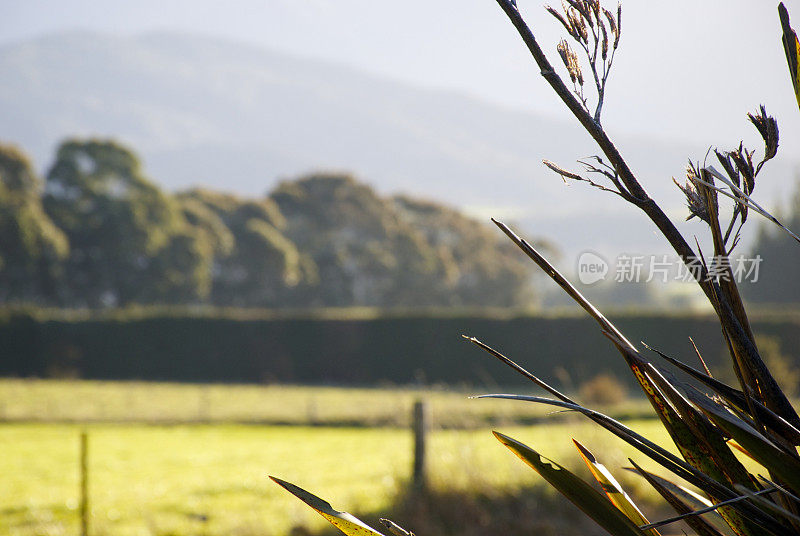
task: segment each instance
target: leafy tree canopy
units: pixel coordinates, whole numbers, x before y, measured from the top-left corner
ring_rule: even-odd
[[[256,306],[269,307],[289,305],[295,289],[300,293],[304,287],[314,284],[316,272],[312,262],[301,255],[294,243],[281,233],[286,223],[275,203],[268,199],[242,199],[232,195],[199,189],[183,193],[178,196],[190,221],[210,236],[215,249],[211,302],[216,305],[235,306]]]
[[[752,302],[777,304],[788,303],[796,303],[800,294],[800,280],[785,275],[797,273],[800,262],[800,252],[795,241],[787,234],[768,224],[762,224],[757,238],[752,248],[752,256],[760,255],[762,260],[759,266],[758,282],[743,285],[745,297]],[[800,233],[800,182],[796,191],[790,202],[786,216],[780,218],[784,224],[796,234]]]
[[[195,264],[202,262],[203,252],[197,235],[191,233],[177,203],[144,176],[139,160],[131,150],[116,142],[105,140],[68,140],[59,147],[54,164],[48,173],[43,201],[46,211],[68,238],[71,249],[65,272],[62,300],[65,304],[95,306],[160,301],[178,288],[184,289],[178,294],[182,300],[190,301],[203,293]],[[184,264],[178,269],[166,259],[181,260]]]
[[[55,279],[69,249],[67,238],[61,230],[54,224],[43,210],[40,197],[41,181],[36,175],[28,157],[14,146],[0,144],[0,301],[10,302],[21,301],[45,301],[54,291]]]
[[[320,305],[419,306],[493,305],[517,305],[530,302],[530,270],[521,257],[507,246],[486,226],[438,204],[403,197],[383,198],[368,186],[347,175],[329,175],[315,174],[279,185],[271,195],[287,221],[286,234],[315,260],[320,276],[320,288],[316,298]]]
[[[385,197],[346,174],[315,174],[279,184],[268,196],[253,199],[198,188],[174,194],[163,191],[147,177],[134,151],[115,140],[70,139],[61,144],[43,185],[24,154],[12,147],[0,145],[0,302],[25,302],[72,307],[101,307],[134,304],[201,304],[243,307],[330,307],[507,306],[531,304],[531,272],[527,263],[488,226],[435,203],[404,197]]]

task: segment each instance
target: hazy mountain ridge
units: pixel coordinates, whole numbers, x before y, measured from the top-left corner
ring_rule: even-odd
[[[587,136],[575,125],[502,108],[457,94],[420,89],[341,66],[212,38],[160,33],[127,38],[77,32],[49,36],[0,49],[0,72],[5,82],[0,91],[1,138],[18,143],[33,153],[38,167],[44,169],[56,143],[66,136],[114,136],[138,148],[153,179],[171,190],[197,184],[250,194],[265,192],[279,180],[315,169],[347,169],[367,178],[380,192],[402,192],[432,197],[456,205],[516,219],[540,235],[548,235],[561,244],[582,233],[592,231],[582,242],[566,248],[650,248],[654,239],[647,225],[633,225],[642,218],[618,200],[581,184],[567,188],[540,164],[543,157],[575,169],[574,160],[596,152]],[[636,171],[642,168],[644,185],[671,210],[678,210],[683,201],[669,179],[680,174],[687,157],[701,158],[707,149],[621,136],[616,140]],[[630,224],[612,234],[599,216],[622,211],[613,220]],[[761,187],[761,200],[773,201],[776,191]],[[773,165],[789,174],[791,163]]]

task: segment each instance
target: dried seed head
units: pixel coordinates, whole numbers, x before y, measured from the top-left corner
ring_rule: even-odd
[[[730,179],[737,187],[741,187],[740,175],[736,169],[732,161],[729,153],[723,153],[719,151],[715,150],[715,154],[719,162]]]
[[[618,4],[617,13],[617,27],[614,45],[615,50],[618,46],[620,38],[622,25],[622,8],[621,4]]]
[[[562,1],[562,8],[564,15],[563,17],[566,18],[566,27],[570,35],[578,42],[581,38],[581,33],[578,26],[575,21],[573,15],[571,15],[571,11],[573,11],[567,3],[563,0]]]
[[[588,38],[588,33],[586,29],[586,18],[583,13],[585,9],[581,2],[574,0],[566,0],[566,4],[562,1],[564,11],[573,29],[573,36],[577,40],[583,40],[585,43]]]
[[[571,51],[569,45],[565,39],[561,39],[557,46],[557,50],[565,66],[569,71],[570,63],[570,53]]]
[[[567,8],[566,13],[567,17],[573,30],[573,37],[577,40],[581,40],[586,43],[588,43],[588,33],[585,22],[586,19],[581,16],[580,12],[573,8]]]
[[[711,220],[704,193],[698,188],[707,188],[696,180],[699,178],[699,172],[690,161],[686,169],[686,174],[687,180],[683,186],[673,177],[673,181],[680,190],[685,194],[690,214],[687,218],[687,221],[696,217],[710,224]]]
[[[576,54],[572,53],[571,58],[571,64],[573,69],[575,73],[575,76],[580,86],[584,86],[584,80],[578,59]]]
[[[590,28],[594,28],[594,24],[592,16],[594,9],[594,3],[590,0],[585,0],[583,3],[583,8],[582,14]]]
[[[734,163],[731,158],[730,153],[725,153],[715,150],[715,154],[720,164],[728,177],[737,187],[741,187],[741,180],[740,175],[736,168]],[[742,224],[746,221],[748,214],[748,204],[739,201],[736,205],[734,210],[742,214]]]
[[[589,20],[590,11],[588,6],[588,2],[584,0],[566,0],[569,5],[574,9],[577,10],[581,17]]]
[[[673,181],[678,188],[685,194],[688,208],[690,213],[686,220],[690,220],[695,217],[697,217],[706,222],[710,222],[710,218],[706,210],[705,204],[702,199],[694,184],[688,181],[682,186],[673,176]]]
[[[615,19],[613,14],[608,10],[604,8],[603,12],[608,22],[611,33],[614,37],[614,48],[616,48],[616,43],[618,43],[619,36],[618,35],[618,27]]]
[[[588,33],[585,22],[583,22],[589,19],[585,19],[581,18],[580,20],[581,24],[579,28],[582,40],[586,43],[588,43]]]
[[[601,30],[602,35],[601,44],[601,51],[602,59],[605,60],[607,59],[609,44],[608,35],[605,26],[601,23],[599,26]]]
[[[775,119],[767,114],[763,105],[761,105],[758,113],[754,114],[748,113],[748,117],[751,122],[756,127],[765,143],[765,154],[763,159],[759,166],[774,157],[777,153],[779,139],[779,135],[777,123]]]
[[[569,74],[571,81],[578,84],[583,85],[583,78],[577,55],[574,53],[566,40],[562,39],[557,46],[557,49],[562,60]]]
[[[560,13],[554,8],[550,6],[546,6],[546,10],[559,21],[570,34],[571,36],[573,31],[570,25],[561,13]]]
[[[755,174],[755,169],[752,160],[753,151],[748,151],[741,143],[738,149],[729,153],[728,153],[735,165],[737,170],[743,178],[743,189],[746,195],[750,196],[754,188]]]

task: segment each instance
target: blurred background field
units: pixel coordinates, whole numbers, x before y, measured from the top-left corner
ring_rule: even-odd
[[[454,389],[445,386],[409,388],[394,387],[372,388],[317,386],[193,384],[142,382],[15,379],[0,379],[0,420],[12,422],[58,422],[229,423],[292,425],[361,426],[409,427],[413,401],[423,398],[429,402],[433,420],[438,428],[472,428],[500,424],[529,424],[550,418],[554,409],[534,404],[492,400],[470,400],[470,396],[492,392],[509,392],[497,386],[493,388]],[[613,403],[600,404],[607,413],[624,418],[649,415],[647,401],[625,397],[614,400],[613,393],[606,395]],[[612,382],[606,389],[620,389],[620,385]]]
[[[91,535],[136,535],[143,534],[185,536],[197,534],[283,535],[322,530],[325,521],[268,480],[268,474],[285,478],[327,497],[335,507],[356,513],[387,512],[405,488],[411,468],[411,433],[405,429],[389,428],[217,425],[154,426],[150,425],[0,424],[0,469],[4,483],[0,490],[0,533],[21,536],[78,534],[79,432],[85,429],[89,433],[90,529]],[[543,502],[551,493],[537,476],[497,442],[488,429],[469,430],[435,430],[430,437],[430,486],[432,490],[475,497],[535,490]],[[616,471],[634,451],[587,421],[572,420],[547,426],[504,426],[500,429],[583,472],[582,464],[570,440],[574,437],[603,451],[604,462]],[[636,421],[629,424],[652,439],[664,440],[664,432],[656,421]],[[646,489],[624,473],[621,477],[638,493]]]
[[[79,433],[89,434],[89,536],[188,536],[192,535],[291,536],[327,536],[325,522],[267,479],[268,473],[291,481],[374,523],[378,515],[391,516],[424,534],[462,535],[465,527],[483,534],[593,535],[596,529],[491,436],[492,428],[509,434],[589,477],[570,440],[576,437],[592,449],[645,509],[656,509],[653,493],[636,477],[621,470],[629,456],[650,469],[645,458],[579,416],[524,402],[469,399],[473,395],[495,392],[534,393],[530,384],[504,384],[506,369],[462,340],[461,332],[484,335],[524,365],[589,405],[630,424],[656,442],[672,444],[658,421],[641,419],[650,414],[646,401],[633,396],[629,375],[618,374],[619,358],[602,351],[585,319],[576,316],[384,314],[339,316],[267,317],[255,312],[241,318],[222,313],[183,316],[144,310],[87,314],[22,313],[11,311],[0,321],[9,371],[33,366],[60,378],[0,378],[0,472],[0,534],[74,536],[79,534]],[[690,333],[710,357],[721,347],[707,317],[634,314],[613,315],[630,334],[669,350],[685,348],[688,343],[664,336],[671,331]],[[780,379],[797,383],[793,344],[797,315],[764,315],[757,320],[763,348],[772,342],[771,359],[785,367]],[[427,402],[432,424],[427,444],[429,487],[425,495],[410,493],[413,451],[411,417],[413,404],[422,398]],[[292,363],[295,373],[329,375],[344,368],[366,379],[364,386],[271,382],[248,371],[273,363]],[[255,384],[77,379],[68,376],[99,375],[122,370],[126,376],[153,379],[171,370],[187,376],[227,374],[235,367]],[[450,372],[465,380],[439,383]],[[651,515],[658,520],[671,514],[660,508]]]
[[[654,520],[669,516],[641,480],[621,469],[629,456],[647,468],[656,469],[628,446],[575,414],[524,402],[469,399],[473,395],[495,392],[534,393],[530,384],[502,385],[501,366],[463,341],[459,332],[487,334],[520,362],[588,404],[628,424],[659,444],[672,445],[659,422],[650,418],[647,402],[633,396],[629,377],[613,372],[620,360],[601,353],[593,340],[571,335],[589,330],[578,317],[497,316],[485,318],[453,315],[309,319],[147,316],[102,316],[74,320],[32,315],[6,316],[9,366],[30,364],[30,348],[64,366],[46,370],[68,376],[77,371],[103,371],[104,359],[134,374],[147,364],[156,375],[173,348],[183,352],[182,369],[195,375],[199,366],[248,370],[246,349],[227,352],[218,344],[219,359],[193,360],[195,348],[179,348],[195,334],[218,330],[225,339],[268,352],[276,348],[275,332],[297,342],[289,361],[317,373],[345,367],[370,376],[370,387],[274,383],[234,384],[54,378],[0,378],[0,470],[0,534],[71,536],[79,535],[79,436],[83,430],[89,434],[89,536],[212,536],[328,536],[324,521],[267,479],[268,473],[287,479],[374,523],[379,515],[392,517],[423,534],[456,535],[516,534],[593,535],[597,529],[492,437],[492,428],[513,436],[589,478],[570,440],[576,437],[594,451]],[[772,365],[782,365],[780,380],[797,384],[795,357],[791,352],[797,318],[792,314],[759,318],[760,343]],[[627,332],[651,342],[665,324],[677,331],[705,334],[695,339],[704,348],[718,348],[708,320],[703,316],[635,315],[618,315]],[[424,495],[410,492],[413,447],[411,416],[414,402],[426,400],[432,423],[426,452],[430,486]],[[413,361],[422,372],[417,383],[403,384],[384,380]],[[431,383],[433,372],[456,371],[473,382]],[[255,352],[252,363],[270,363],[274,354]],[[663,339],[658,345],[685,347],[687,342]],[[453,348],[433,345],[440,338],[455,340]],[[424,343],[416,343],[408,333],[426,333]],[[585,360],[582,375],[570,363]],[[563,353],[556,352],[555,339],[565,341]],[[303,334],[318,333],[321,337],[303,342]],[[679,525],[661,534],[681,534]],[[117,337],[124,332],[138,334],[138,338]],[[196,340],[197,351],[209,347]],[[174,325],[186,331],[177,336]]]

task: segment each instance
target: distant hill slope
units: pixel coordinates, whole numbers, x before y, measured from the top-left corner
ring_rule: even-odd
[[[356,172],[383,193],[398,192],[435,198],[482,215],[488,213],[517,220],[538,236],[548,236],[569,252],[586,248],[609,252],[649,251],[663,243],[634,211],[607,195],[579,184],[569,188],[540,165],[543,157],[565,165],[595,152],[586,135],[573,125],[526,113],[504,109],[457,94],[423,90],[340,66],[204,37],[173,34],[151,34],[127,38],[87,33],[66,33],[0,48],[0,138],[17,143],[32,152],[40,169],[44,169],[56,143],[68,135],[116,136],[140,151],[153,178],[171,190],[198,185],[250,194],[264,194],[280,179],[317,169],[341,169]],[[641,174],[647,188],[680,218],[682,201],[669,178],[680,175],[687,157],[701,158],[706,149],[622,136],[617,142]],[[788,177],[793,164],[784,160],[773,166],[781,178]],[[778,190],[761,187],[762,200],[773,201]],[[750,133],[743,119],[742,134]]]

